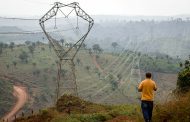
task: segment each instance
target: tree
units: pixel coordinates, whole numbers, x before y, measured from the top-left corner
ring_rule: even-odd
[[[33,75],[37,76],[38,78],[41,72],[39,69],[37,69],[33,71]]]
[[[92,54],[92,49],[90,48],[89,47],[88,51],[91,56]]]
[[[41,73],[39,69],[38,68],[35,72],[35,74],[38,78],[40,74]]]
[[[95,55],[96,59],[99,59],[101,57],[99,55]]]
[[[33,67],[36,67],[37,64],[34,62],[32,63]]]
[[[19,57],[21,61],[21,62],[26,63],[28,62],[28,57],[29,57],[27,52],[23,51],[22,52],[19,56]]]
[[[36,44],[37,46],[41,46],[39,45],[43,44],[39,41],[37,41]]]
[[[86,66],[85,68],[89,73],[90,67],[90,66]]]
[[[3,50],[1,46],[0,49],[0,56],[3,52]]]
[[[55,83],[57,79],[55,76],[54,77],[53,75],[52,79]]]
[[[46,74],[43,74],[43,80],[46,81],[47,81],[48,77]]]
[[[185,68],[190,68],[190,61],[189,60],[185,60],[185,65],[184,63]]]
[[[99,48],[98,51],[99,53],[103,53],[103,49],[101,48]]]
[[[35,49],[36,46],[36,43],[33,42],[32,45]]]
[[[183,66],[183,63],[180,62],[179,65],[182,69]]]
[[[86,44],[84,43],[83,42],[81,47],[82,49],[86,49]]]
[[[8,48],[8,44],[4,43],[6,44],[3,44],[4,49],[5,48]]]
[[[97,72],[97,74],[100,80],[101,73],[99,72]]]
[[[111,73],[110,75],[109,73],[108,78],[107,80],[111,83],[112,87],[113,92],[117,87],[118,89],[118,84],[113,75]]]
[[[120,74],[118,74],[117,77],[119,80],[119,82],[122,78],[122,75]]]
[[[66,43],[65,46],[68,47],[69,47],[69,43]]]
[[[118,43],[116,42],[112,42],[112,44],[111,44],[114,49],[114,52],[118,46]]]
[[[4,44],[2,43],[0,43],[0,48],[3,48],[4,46]]]
[[[4,43],[0,43],[0,55],[3,53]]]
[[[178,87],[181,91],[185,91],[189,89],[190,89],[190,68],[186,68],[182,70],[178,75],[177,85]]]
[[[190,90],[190,61],[188,60],[186,60],[184,64],[184,69],[181,69],[183,70],[179,72],[178,75],[177,85],[179,90],[183,92],[185,91],[185,92],[189,90]],[[181,65],[183,65],[182,63]]]
[[[62,47],[63,47],[64,39],[61,39],[60,42],[62,43]]]
[[[73,46],[76,50],[79,46],[77,45],[73,45]]]
[[[166,55],[167,62],[169,65],[169,55]]]
[[[15,45],[14,42],[11,42],[9,46],[9,47],[11,50],[12,52]]]
[[[92,47],[93,50],[96,54],[99,48],[100,48],[99,45],[100,44],[94,44]]]
[[[32,55],[33,58],[33,54],[35,49],[35,47],[31,45],[29,46],[28,47],[29,51]]]
[[[51,53],[52,46],[51,43],[48,43],[49,49]]]
[[[57,59],[55,62],[58,66],[59,62]]]
[[[138,56],[141,56],[141,52],[138,52]],[[156,56],[156,58],[157,58],[157,57]]]
[[[9,65],[8,63],[6,66],[8,70],[10,66]]]
[[[40,48],[42,49],[40,50],[45,51],[45,48],[43,47]]]
[[[13,64],[16,69],[17,62],[15,61],[13,61]]]
[[[79,65],[81,61],[79,60],[81,59],[77,58],[77,64]]]
[[[30,45],[31,43],[31,41],[25,41],[26,46],[27,45]]]
[[[67,72],[67,70],[63,69],[61,69],[60,73],[63,78],[66,74]]]
[[[70,49],[73,45],[73,43],[69,43],[69,44]]]
[[[92,48],[95,53],[102,53],[103,51],[104,50],[100,48],[99,44],[94,44]]]

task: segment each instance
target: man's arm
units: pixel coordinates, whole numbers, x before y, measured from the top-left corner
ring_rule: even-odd
[[[138,92],[142,92],[142,89],[138,89]]]
[[[157,91],[157,88],[154,88],[154,91]]]
[[[142,85],[143,87],[142,83],[142,81],[139,85],[138,90],[138,92],[142,92]]]
[[[156,91],[157,91],[157,87],[155,82],[154,85],[154,86],[153,90]]]

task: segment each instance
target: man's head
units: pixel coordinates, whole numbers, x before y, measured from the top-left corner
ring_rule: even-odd
[[[146,74],[146,78],[150,79],[152,75],[150,74],[152,73],[147,72]]]

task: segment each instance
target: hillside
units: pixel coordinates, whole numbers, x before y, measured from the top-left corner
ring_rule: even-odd
[[[97,54],[95,53],[91,55],[87,50],[82,49],[77,56],[75,61],[76,69],[76,74],[78,89],[79,96],[85,100],[97,103],[110,104],[122,104],[126,103],[130,104],[138,102],[139,93],[137,93],[136,88],[139,81],[144,78],[144,73],[146,70],[150,70],[153,72],[154,78],[158,84],[159,89],[158,92],[157,101],[164,101],[166,97],[175,87],[177,77],[176,72],[180,69],[179,67],[178,60],[171,58],[169,64],[167,59],[164,54],[163,57],[154,58],[150,55],[139,54],[131,51],[127,51],[119,54],[115,54],[107,52],[103,52],[102,54]],[[3,48],[3,52],[0,56],[0,72],[1,76],[5,76],[15,81],[14,84],[17,83],[21,84],[27,88],[30,97],[28,102],[20,112],[30,113],[31,110],[37,111],[41,108],[45,108],[54,104],[56,99],[55,95],[56,85],[57,68],[56,63],[58,59],[53,50],[47,44],[37,43],[35,49],[33,53],[29,52],[28,46],[24,45],[19,45],[14,47],[13,51],[9,48]],[[153,68],[153,65],[149,65],[148,67],[139,67],[138,64],[150,64],[154,62],[156,64],[162,64],[161,67]],[[28,57],[26,61],[19,58],[23,51],[27,53]],[[60,84],[64,85],[63,80]],[[98,68],[96,64],[100,65]],[[7,84],[5,82],[2,86]],[[77,61],[78,58],[81,61]]]
[[[5,79],[1,79],[0,77],[0,87],[1,85],[0,90],[0,117],[1,117],[10,110],[13,105],[13,104],[15,100],[12,94],[13,88],[13,84],[9,82],[11,81],[5,81]]]
[[[43,34],[44,33],[39,33],[34,35],[32,34],[28,34],[24,35],[22,34],[23,32],[28,33],[30,33],[30,31],[27,31],[22,29],[18,26],[19,27],[15,26],[0,26],[0,42],[8,43],[13,42],[17,43],[15,44],[20,44],[26,42],[24,41],[30,40],[28,41],[32,40],[36,42],[40,40],[42,40]],[[15,35],[11,33],[16,33]]]
[[[91,32],[88,37],[86,42],[89,47],[96,43],[102,45],[103,50],[109,51],[114,50],[109,46],[112,42],[116,41],[120,45],[119,50],[126,49],[130,49],[130,50],[134,48],[134,46],[138,46],[138,51],[146,53],[159,53],[169,55],[175,58],[178,56],[181,58],[186,58],[189,53],[190,53],[188,43],[190,38],[189,36],[190,32],[189,27],[190,29],[190,21],[184,17],[180,18],[177,16],[172,19],[169,17],[163,17],[163,19],[157,19],[160,17],[132,17],[131,20],[126,16],[94,16],[95,23],[93,28]],[[12,32],[12,30],[17,30],[19,33],[21,29],[25,32],[36,32],[38,33],[24,34],[14,34],[0,35],[0,42],[8,42],[15,41],[19,43],[27,41],[31,41],[35,42],[44,40],[42,42],[49,43],[42,32],[41,34],[41,29],[37,21],[33,21],[9,20],[1,20],[0,25],[5,25],[2,27],[0,27],[0,30],[3,30],[3,32]],[[72,40],[73,38],[67,31],[63,31],[64,35],[64,39]],[[49,32],[56,31],[60,31],[65,28],[69,28],[65,25],[66,26],[56,25],[62,27],[58,29],[51,29],[53,30],[48,29]],[[51,28],[54,28],[54,22],[50,23]],[[83,32],[84,29],[83,26],[80,28],[80,32]],[[61,20],[57,19],[57,23],[60,23]],[[57,38],[60,38],[59,32],[57,36]],[[18,29],[11,29],[16,28]]]

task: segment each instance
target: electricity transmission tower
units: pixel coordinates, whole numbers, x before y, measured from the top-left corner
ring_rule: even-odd
[[[94,23],[94,21],[84,10],[80,8],[79,4],[76,2],[75,2],[68,4],[64,4],[59,2],[55,2],[54,6],[39,20],[39,23],[43,31],[53,48],[55,52],[59,59],[58,66],[57,85],[57,90],[56,92],[57,96],[57,100],[62,94],[59,93],[70,94],[77,96],[78,96],[76,79],[75,72],[75,68],[74,59],[79,50],[88,34],[90,31]],[[45,27],[45,23],[49,20],[54,17],[59,13],[57,12],[61,12],[64,16],[64,18],[68,18],[71,13],[74,12],[76,13],[77,19],[77,24],[78,22],[78,17],[80,17],[80,18],[88,23],[88,29],[83,36],[70,47],[64,47],[61,45],[60,44],[58,40],[57,40],[48,33]],[[67,14],[63,13],[65,12],[60,9],[63,8],[67,8],[66,7],[73,10]],[[63,65],[67,68],[70,70],[63,73],[62,68]],[[60,81],[64,81],[63,82],[64,87],[61,87]],[[64,76],[64,80],[62,80],[63,74]],[[62,90],[64,91],[60,91],[60,89]]]

